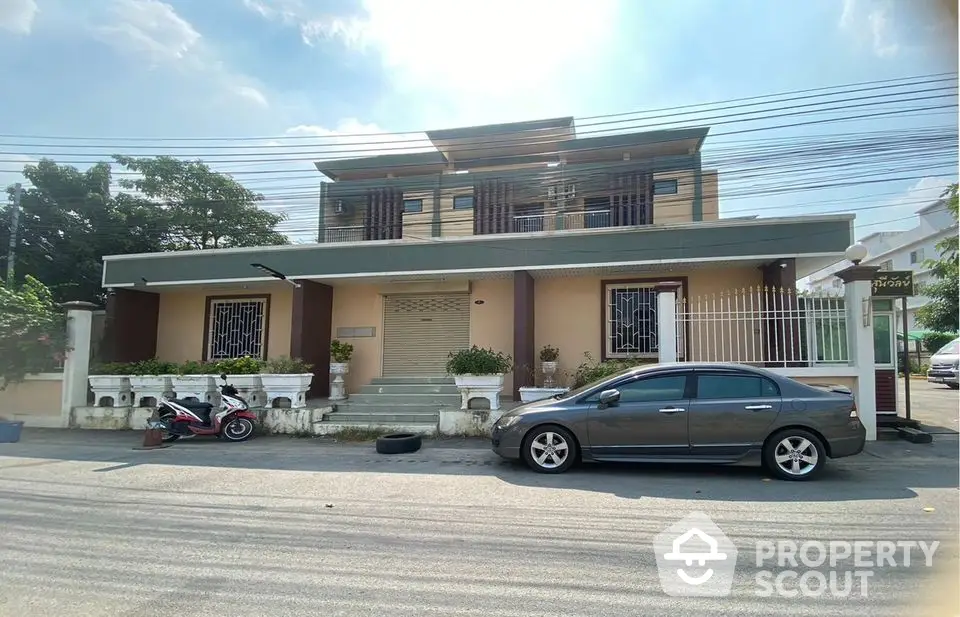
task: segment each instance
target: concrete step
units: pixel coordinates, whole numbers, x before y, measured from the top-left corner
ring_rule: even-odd
[[[455,384],[413,383],[389,384],[382,384],[370,383],[372,384],[362,386],[358,394],[434,394],[451,394],[459,396],[459,391]]]
[[[367,394],[362,393],[349,395],[348,404],[357,405],[373,404],[378,405],[389,405],[393,404],[404,405],[419,404],[417,405],[459,406],[461,402],[461,396],[457,394],[424,393],[394,394]]]
[[[389,377],[376,377],[372,379],[371,384],[376,385],[420,384],[455,384],[454,378],[450,376],[411,376],[407,377],[399,376],[393,376]]]
[[[338,404],[335,413],[367,413],[371,414],[384,413],[429,413],[436,414],[442,409],[455,409],[459,408],[459,399],[456,405],[413,403],[398,403],[393,401],[385,400],[385,401],[373,403],[356,403]]]
[[[374,429],[392,432],[408,432],[428,436],[433,436],[437,434],[437,426],[436,422],[421,423],[423,422],[407,423],[371,422],[364,421],[356,422],[343,422],[332,420],[319,423],[313,426],[317,434],[333,434],[345,429]]]
[[[436,424],[439,420],[439,414],[435,413],[360,413],[356,412],[348,413],[343,412],[338,412],[327,415],[324,421],[343,423],[392,424]]]

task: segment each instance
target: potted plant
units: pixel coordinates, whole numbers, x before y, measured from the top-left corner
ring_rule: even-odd
[[[92,366],[88,376],[89,385],[94,395],[94,406],[107,406],[126,407],[131,405],[132,401],[131,383],[129,376],[135,366],[131,364],[121,363],[106,363]],[[104,405],[105,401],[110,401],[110,405]]]
[[[546,388],[551,388],[556,386],[554,376],[557,370],[557,362],[559,355],[559,350],[551,346],[547,345],[542,348],[539,355],[541,363],[541,370],[544,376],[542,385]]]
[[[162,396],[173,396],[173,386],[172,381],[177,371],[176,364],[152,358],[152,359],[132,363],[129,368],[129,379],[133,396],[133,405],[140,408],[147,401],[152,399],[154,405]]]
[[[214,368],[217,375],[226,375],[228,383],[232,384],[237,389],[240,396],[244,398],[251,407],[258,407],[263,405],[263,388],[261,375],[265,364],[263,360],[249,356],[220,360],[214,363]]]
[[[312,372],[313,365],[300,359],[283,356],[277,358],[269,359],[264,365],[260,376],[263,388],[266,394],[265,406],[269,408],[273,406],[277,399],[284,398],[289,400],[293,408],[304,407],[306,394],[312,383],[314,376]]]
[[[218,374],[215,364],[195,361],[187,361],[179,366],[175,374],[172,378],[172,387],[178,398],[186,399],[193,398],[205,402],[212,402],[218,393],[217,382]]]
[[[461,393],[462,399],[461,409],[467,409],[469,401],[474,398],[485,398],[490,400],[490,410],[497,410],[500,406],[499,396],[503,387],[504,375],[512,369],[512,358],[508,355],[489,348],[481,348],[474,345],[469,348],[450,353],[446,367],[447,372],[454,376],[455,382]]]
[[[349,362],[352,356],[354,348],[350,343],[343,343],[338,340],[331,341],[331,356],[330,373],[335,376],[331,384],[330,400],[343,400],[347,398],[343,376],[349,372]]]

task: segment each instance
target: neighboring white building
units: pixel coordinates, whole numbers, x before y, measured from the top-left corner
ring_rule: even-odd
[[[939,200],[917,211],[918,224],[909,230],[876,232],[859,240],[868,250],[868,256],[863,264],[879,266],[885,270],[913,270],[915,282],[918,286],[932,281],[931,272],[923,263],[928,259],[936,259],[940,256],[936,246],[941,240],[958,234],[958,225],[947,208],[945,200]],[[811,290],[822,290],[842,287],[842,282],[833,274],[846,266],[846,262],[840,262],[809,275],[806,286]],[[916,310],[931,300],[923,296],[908,297],[908,330],[924,329],[916,325]],[[898,332],[902,331],[902,317],[897,317]]]

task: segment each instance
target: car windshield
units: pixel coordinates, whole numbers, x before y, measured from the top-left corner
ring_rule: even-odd
[[[603,383],[612,379],[618,378],[634,370],[637,367],[630,367],[613,374],[602,377],[595,380],[556,397],[554,398],[570,398],[577,397]]]
[[[960,354],[960,338],[955,339],[937,351],[935,355],[956,355]]]

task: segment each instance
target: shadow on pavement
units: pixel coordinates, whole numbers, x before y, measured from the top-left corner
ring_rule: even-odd
[[[20,444],[0,444],[0,463],[0,477],[15,482],[17,478],[6,472],[69,462],[101,463],[89,472],[107,474],[146,465],[156,465],[260,471],[273,470],[328,473],[403,474],[493,477],[513,486],[606,493],[629,499],[653,498],[761,502],[832,502],[911,499],[918,495],[913,489],[956,488],[960,482],[956,440],[918,446],[904,442],[875,442],[869,451],[855,457],[830,461],[821,476],[812,482],[787,482],[773,479],[760,468],[690,464],[585,464],[560,475],[536,474],[520,463],[505,461],[489,450],[484,440],[425,440],[423,449],[412,454],[380,455],[371,444],[344,444],[325,439],[308,439],[277,436],[262,437],[243,443],[226,443],[213,439],[192,439],[161,450],[137,451],[143,436],[138,432],[94,431],[77,432],[33,429],[25,431]]]

